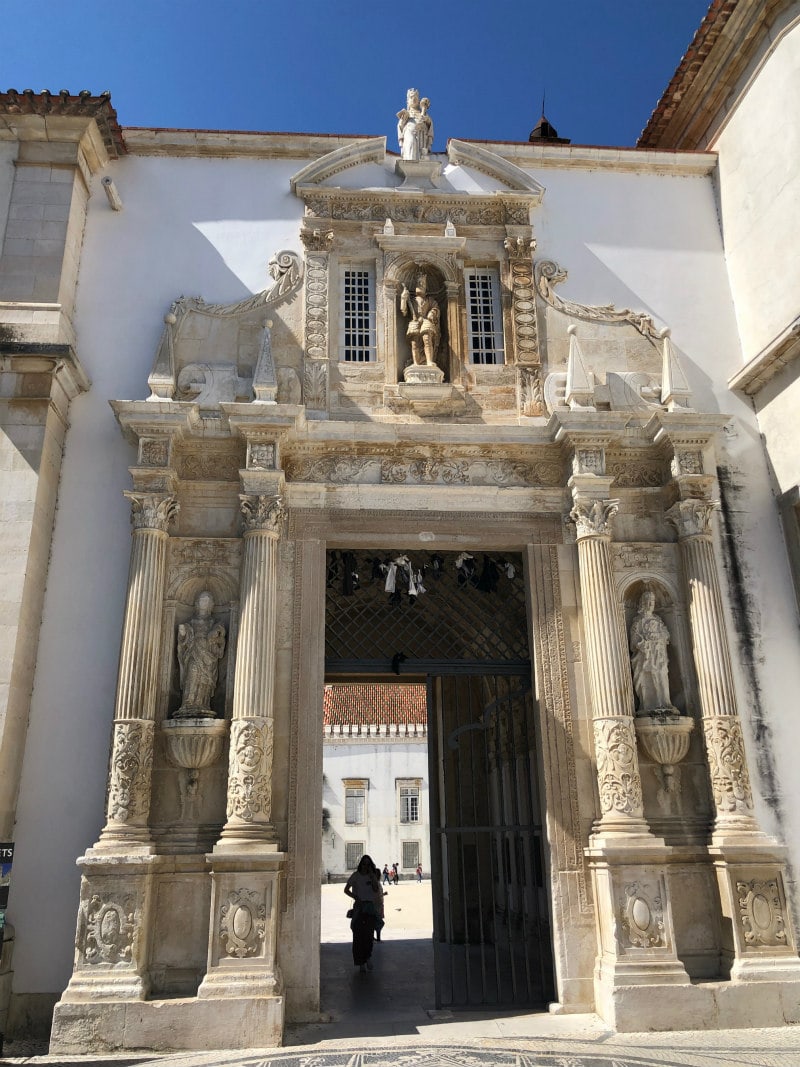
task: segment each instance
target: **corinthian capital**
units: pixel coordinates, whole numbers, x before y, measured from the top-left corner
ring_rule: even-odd
[[[719,508],[719,501],[713,501],[697,499],[681,500],[673,505],[666,513],[666,518],[675,528],[680,540],[693,536],[702,535],[710,535],[712,531],[711,519],[714,512]]]
[[[148,529],[166,532],[170,524],[179,512],[179,505],[176,498],[170,495],[128,492],[124,493],[131,503],[131,523],[135,529]]]
[[[599,536],[608,536],[611,532],[611,521],[619,508],[619,499],[596,500],[577,500],[570,513],[570,517],[577,524],[578,537]]]
[[[282,499],[278,496],[241,494],[240,498],[241,502],[241,509],[244,519],[245,532],[257,530],[263,530],[276,534],[280,534],[285,514],[285,509]]]

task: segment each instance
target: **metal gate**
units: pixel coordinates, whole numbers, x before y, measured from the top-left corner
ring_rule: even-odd
[[[459,668],[458,673],[431,675],[428,682],[434,932],[437,1007],[502,1008],[542,1005],[553,999],[553,965],[531,714],[530,672],[498,665],[490,675],[484,668]]]

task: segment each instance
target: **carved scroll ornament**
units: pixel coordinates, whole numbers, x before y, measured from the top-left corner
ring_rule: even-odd
[[[110,775],[108,807],[108,819],[118,822],[128,822],[139,816],[146,815],[149,809],[150,788],[153,752],[154,722],[147,720],[126,720],[115,722]]]
[[[601,810],[603,815],[615,813],[640,817],[642,811],[642,786],[636,762],[636,744],[634,728],[632,720],[616,718],[606,718],[594,720],[594,739]]]
[[[126,963],[131,961],[135,925],[134,896],[126,895],[116,899],[107,895],[94,894],[82,907],[76,948],[82,953],[85,962],[92,965]]]
[[[710,770],[711,783],[716,810],[721,813],[751,815],[753,810],[753,800],[745,753],[741,724],[737,718],[732,716],[716,716],[704,719],[703,723]]]
[[[220,937],[228,956],[240,959],[252,957],[258,954],[262,944],[266,926],[266,908],[263,900],[254,891],[242,888],[231,892],[221,909],[220,918]]]
[[[231,724],[227,817],[252,822],[259,816],[268,821],[271,816],[271,778],[273,751],[273,728],[270,720],[234,720]]]
[[[554,288],[568,278],[568,271],[552,261],[540,259],[535,266],[535,278],[537,291],[544,301],[556,310],[572,317],[585,320],[612,323],[627,323],[635,328],[642,335],[654,343],[658,340],[659,334],[651,317],[647,314],[635,312],[629,309],[617,309],[613,304],[603,305],[586,305],[562,299],[555,293]]]

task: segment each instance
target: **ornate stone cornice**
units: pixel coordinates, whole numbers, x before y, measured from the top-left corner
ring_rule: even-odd
[[[279,535],[281,531],[286,511],[281,497],[276,496],[240,494],[240,508],[243,515],[245,533],[256,531],[264,531]]]
[[[124,495],[131,501],[131,522],[135,530],[144,529],[167,532],[169,525],[177,516],[180,506],[176,498],[171,495],[140,493],[126,490]]]
[[[449,220],[455,225],[530,225],[531,197],[520,193],[462,194],[437,193],[417,194],[385,188],[373,190],[355,190],[321,186],[314,186],[302,191],[307,218],[383,223],[388,217],[397,222],[412,224],[445,225]]]

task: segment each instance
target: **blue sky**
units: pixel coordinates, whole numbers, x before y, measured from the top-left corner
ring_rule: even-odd
[[[385,135],[394,149],[394,117],[412,84],[430,98],[436,136],[433,150],[443,151],[448,137],[525,141],[539,118],[544,91],[548,117],[562,135],[582,144],[633,145],[708,8],[708,0],[428,0],[417,4],[326,0],[84,0],[78,4],[41,0],[5,9],[1,88],[110,91],[122,125]]]

